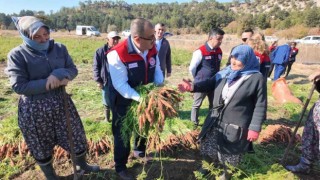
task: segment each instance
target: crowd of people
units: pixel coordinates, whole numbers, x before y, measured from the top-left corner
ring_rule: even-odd
[[[255,33],[250,29],[245,30],[241,37],[242,43],[232,48],[226,67],[221,70],[222,51],[220,47],[223,41],[225,32],[219,28],[212,28],[208,34],[208,39],[204,44],[194,51],[190,62],[189,71],[194,81],[185,80],[177,86],[181,92],[192,92],[194,100],[191,109],[191,119],[196,130],[199,125],[199,109],[206,95],[209,101],[209,110],[199,135],[200,145],[200,153],[203,159],[223,170],[220,179],[230,179],[232,175],[228,169],[228,164],[235,166],[239,165],[243,155],[248,152],[254,152],[253,143],[258,139],[263,123],[266,119],[267,103],[267,80],[275,66],[274,82],[282,75],[288,76],[298,53],[295,42],[285,44],[278,46],[276,40],[269,48],[262,33]],[[78,71],[65,46],[50,39],[49,27],[36,17],[30,16],[12,18],[21,36],[23,43],[10,51],[8,55],[8,64],[6,70],[13,90],[20,95],[18,106],[18,121],[20,129],[33,157],[40,167],[47,179],[58,179],[52,165],[53,147],[57,145],[75,154],[74,162],[78,171],[97,172],[101,169],[96,165],[89,165],[86,161],[87,142],[85,132],[80,118],[70,96],[65,92],[65,86],[77,76]],[[109,32],[106,39],[106,44],[95,51],[93,61],[93,75],[98,87],[102,92],[102,102],[105,108],[105,118],[107,122],[111,122],[114,141],[114,155],[115,169],[120,178],[126,180],[134,179],[133,175],[127,169],[128,158],[131,150],[130,141],[125,141],[121,131],[124,119],[133,101],[141,102],[141,97],[135,88],[150,83],[160,86],[164,85],[164,79],[170,77],[172,72],[170,42],[163,36],[166,29],[165,24],[159,23],[154,26],[149,20],[142,18],[132,20],[130,29],[131,35],[126,39],[120,42],[121,38],[116,31]],[[319,130],[320,104],[318,100],[310,112],[303,134],[303,152],[299,165],[285,167],[292,172],[309,172],[311,165],[319,151]],[[143,158],[148,161],[153,159],[146,152],[146,139],[134,133],[134,140],[133,156],[137,158]],[[320,72],[310,75],[310,80],[316,82],[320,79]],[[68,128],[66,119],[70,119],[72,138],[68,138]],[[207,175],[206,170],[201,167],[198,171]],[[320,90],[320,83],[316,83],[318,92]],[[125,139],[131,139],[129,133]]]

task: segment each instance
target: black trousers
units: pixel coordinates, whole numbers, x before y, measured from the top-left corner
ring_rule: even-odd
[[[293,64],[295,61],[289,61],[288,64],[286,72],[286,76],[285,74],[286,78],[289,74],[291,70],[291,68]]]
[[[127,136],[127,141],[124,140],[122,135],[121,134],[121,130],[123,126],[123,119],[127,113],[128,109],[129,109],[130,105],[115,105],[112,109],[113,118],[112,119],[112,130],[114,138],[114,154],[115,168],[116,172],[120,172],[127,169],[126,166],[130,152],[130,142],[131,134],[130,132]],[[135,144],[134,150],[145,152],[146,148],[146,139],[136,135],[135,138]]]

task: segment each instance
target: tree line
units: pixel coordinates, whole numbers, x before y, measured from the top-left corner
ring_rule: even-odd
[[[79,6],[71,8],[62,7],[59,11],[54,13],[52,11],[48,14],[42,11],[21,10],[19,14],[8,14],[0,13],[0,21],[1,29],[13,29],[15,28],[11,20],[11,16],[18,16],[33,15],[43,19],[52,29],[61,29],[74,30],[77,25],[91,25],[96,27],[102,32],[107,32],[111,30],[116,30],[121,31],[125,29],[129,29],[131,20],[138,17],[143,17],[149,19],[154,23],[161,22],[165,24],[171,29],[183,29],[199,33],[206,32],[212,27],[218,27],[225,28],[232,33],[236,32],[240,33],[243,29],[250,28],[258,28],[263,30],[269,28],[280,29],[278,30],[289,28],[296,25],[303,24],[307,27],[320,27],[320,8],[313,5],[306,6],[303,10],[293,8],[285,10],[276,5],[270,8],[269,12],[259,12],[249,13],[244,11],[235,13],[231,7],[240,7],[242,3],[250,4],[252,8],[258,9],[264,1],[260,0],[251,1],[247,0],[242,2],[238,0],[228,3],[220,3],[213,0],[195,1],[184,3],[165,3],[143,4],[129,4],[124,1],[94,1],[88,0],[83,2],[79,2]],[[232,24],[236,24],[236,28],[233,28]]]

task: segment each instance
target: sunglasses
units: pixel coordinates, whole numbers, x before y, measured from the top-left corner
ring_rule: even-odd
[[[242,41],[245,42],[246,42],[248,38],[242,38]]]
[[[153,35],[151,38],[147,38],[139,36],[139,38],[150,41],[154,41],[155,40],[155,36]]]

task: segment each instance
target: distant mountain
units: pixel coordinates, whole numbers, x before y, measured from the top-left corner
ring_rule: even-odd
[[[233,12],[238,13],[247,13],[254,14],[265,13],[271,11],[274,7],[278,7],[282,10],[290,11],[293,10],[297,10],[301,11],[306,9],[308,7],[320,7],[320,0],[252,0],[254,1],[246,0],[242,1],[238,0],[235,0],[229,4],[229,7]]]

